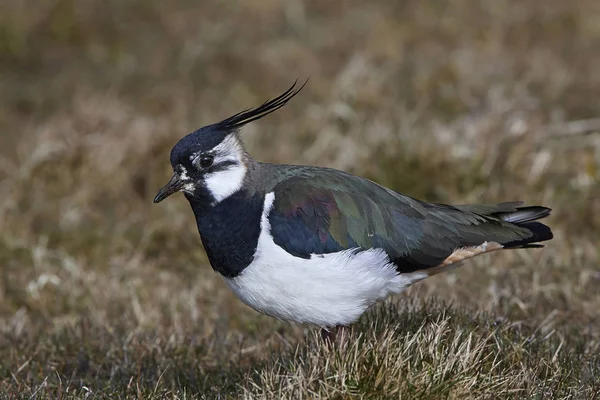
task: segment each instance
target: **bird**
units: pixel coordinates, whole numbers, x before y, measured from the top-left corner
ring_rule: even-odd
[[[241,139],[242,129],[246,124],[261,119],[284,106],[301,91],[305,84],[298,86],[296,81],[285,92],[255,108],[246,109],[219,122],[205,126],[181,138],[170,151],[172,178],[157,193],[153,203],[158,203],[174,193],[182,192],[190,204],[205,252],[212,267],[241,301],[258,312],[283,320],[319,326],[324,338],[330,338],[335,329],[349,327],[368,309],[382,299],[403,291],[413,284],[433,275],[456,268],[463,260],[497,250],[545,247],[539,243],[553,238],[551,228],[537,221],[550,215],[551,209],[543,206],[523,206],[521,202],[505,202],[497,204],[453,205],[425,202],[385,187],[371,180],[335,169],[312,166],[274,164],[256,161],[246,150]]]

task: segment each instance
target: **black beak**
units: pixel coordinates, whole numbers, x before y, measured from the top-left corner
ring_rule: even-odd
[[[180,179],[178,175],[174,174],[167,184],[162,187],[159,191],[155,197],[153,201],[154,203],[158,203],[162,201],[172,194],[181,190],[183,186],[183,182]]]

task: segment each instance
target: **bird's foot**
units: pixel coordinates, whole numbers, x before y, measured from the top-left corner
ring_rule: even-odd
[[[321,328],[321,336],[323,340],[327,343],[331,345],[340,346],[344,345],[348,339],[350,335],[351,329],[346,326],[336,326],[329,328]]]

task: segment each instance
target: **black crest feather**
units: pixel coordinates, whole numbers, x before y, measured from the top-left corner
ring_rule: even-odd
[[[216,123],[213,127],[225,130],[235,130],[245,125],[246,124],[259,119],[277,110],[286,104],[303,89],[308,81],[308,78],[300,87],[296,88],[298,80],[296,80],[290,88],[276,98],[269,100],[257,107],[244,110],[220,122]]]

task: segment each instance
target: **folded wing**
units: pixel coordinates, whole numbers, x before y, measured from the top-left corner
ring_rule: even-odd
[[[275,243],[297,257],[309,258],[313,255],[325,254],[350,249],[366,250],[372,248],[384,249],[400,273],[409,272],[442,266],[448,263],[458,249],[476,249],[465,254],[476,255],[486,251],[486,246],[478,247],[485,243],[495,243],[500,248],[539,247],[535,243],[553,238],[548,226],[533,221],[549,215],[550,209],[543,207],[519,207],[521,203],[517,202],[492,205],[463,205],[455,206],[427,203],[394,192],[368,180],[338,171],[308,168],[274,185],[275,200],[269,218],[271,230]]]

